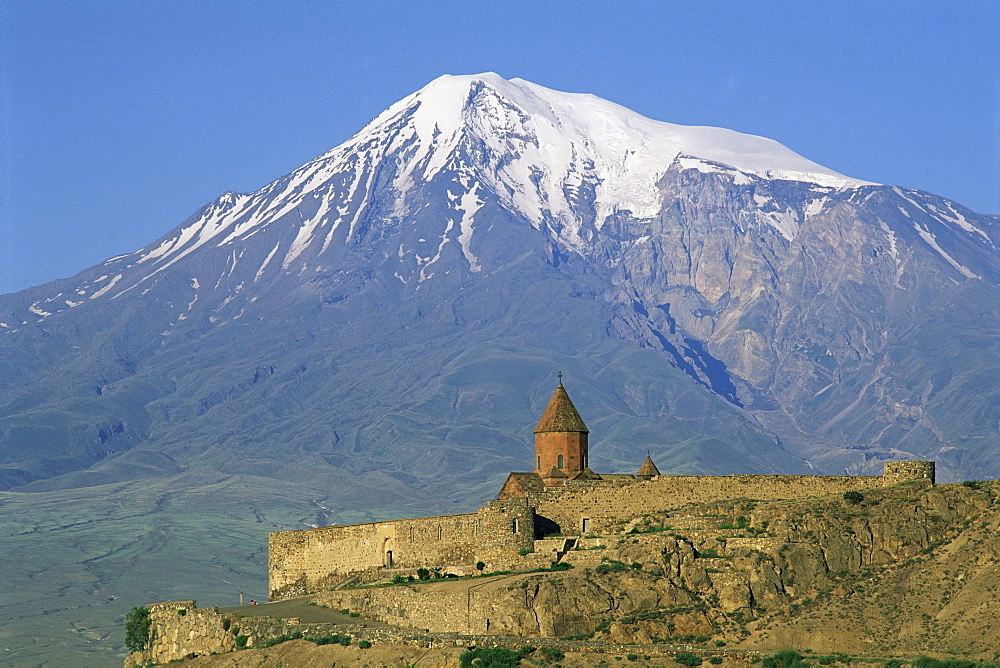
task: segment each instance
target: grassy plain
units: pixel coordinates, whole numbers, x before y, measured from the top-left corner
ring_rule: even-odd
[[[167,600],[200,599],[200,605],[237,605],[242,591],[247,599],[266,600],[266,533],[291,526],[301,527],[317,514],[314,492],[302,486],[247,476],[230,476],[208,471],[189,471],[171,477],[77,489],[32,493],[0,492],[0,563],[5,564],[0,605],[0,665],[65,665],[120,666],[125,655],[123,617],[135,605]]]

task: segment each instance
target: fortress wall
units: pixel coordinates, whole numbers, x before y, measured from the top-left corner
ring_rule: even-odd
[[[831,476],[761,475],[703,476],[660,476],[648,481],[625,480],[581,481],[549,488],[522,498],[492,501],[476,513],[431,517],[274,533],[269,536],[269,590],[272,601],[317,591],[352,573],[381,568],[410,569],[456,565],[471,565],[482,559],[490,570],[511,569],[519,564],[518,552],[533,548],[535,534],[561,533],[567,536],[606,532],[617,524],[626,524],[647,514],[698,504],[735,499],[778,500],[825,496],[849,491],[879,488],[917,478],[934,481],[934,462],[904,461],[886,463],[884,476]]]
[[[534,548],[535,528],[535,514],[534,509],[525,498],[490,501],[486,507],[480,508],[477,514],[480,519],[482,538],[475,553],[475,561],[483,561],[489,570],[500,570],[510,568],[520,559],[518,552],[522,550],[530,550]]]
[[[481,529],[478,513],[430,517],[272,533],[269,537],[269,588],[271,601],[315,591],[332,584],[347,574],[375,568],[405,568],[472,563],[477,539]]]
[[[481,582],[468,587],[453,586],[449,583],[427,583],[414,586],[403,585],[384,588],[330,591],[318,593],[315,598],[318,604],[334,609],[346,608],[362,612],[363,616],[405,628],[417,628],[440,633],[480,634],[493,633],[519,635],[533,623],[538,628],[531,608],[524,608],[523,595],[502,590],[520,576],[501,576],[496,578],[486,578]],[[530,631],[525,636],[538,636]],[[517,611],[511,617],[511,608]]]
[[[878,488],[914,477],[903,470],[890,478],[879,476],[818,476],[744,475],[722,476],[660,476],[649,481],[572,483],[565,486],[552,487],[530,497],[535,504],[540,525],[544,526],[544,519],[554,522],[563,534],[600,533],[615,525],[628,522],[649,513],[703,503],[740,498],[767,500],[802,498],[840,494],[846,491]],[[589,520],[585,531],[583,519]]]
[[[422,585],[418,588],[400,585],[388,588],[345,590],[318,593],[315,599],[319,604],[335,609],[347,609],[361,611],[364,616],[405,628],[419,628],[434,632],[447,632],[470,633],[469,623],[470,613],[470,595],[463,589],[437,589],[430,585]]]
[[[928,479],[933,485],[935,482],[936,466],[934,461],[918,461],[905,460],[885,462],[883,477],[887,486],[916,479]]]
[[[471,565],[481,558],[493,569],[500,568],[522,549],[532,547],[534,536],[534,511],[523,498],[504,502],[494,501],[476,513],[430,517],[272,533],[269,537],[269,596],[272,601],[316,591],[330,586],[348,574],[377,568],[410,569],[456,565]]]

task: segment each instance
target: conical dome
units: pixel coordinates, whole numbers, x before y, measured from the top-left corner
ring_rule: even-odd
[[[646,458],[640,467],[637,473],[638,478],[647,480],[653,477],[661,475],[659,471],[648,454]]]
[[[560,382],[534,431],[536,434],[546,432],[569,432],[590,433],[568,395],[563,386]]]

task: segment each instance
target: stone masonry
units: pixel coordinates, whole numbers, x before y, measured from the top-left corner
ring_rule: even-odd
[[[757,475],[705,476],[656,475],[652,476],[612,475],[600,476],[566,457],[562,470],[512,474],[498,498],[474,513],[419,518],[271,533],[269,540],[269,593],[271,601],[312,593],[333,586],[358,573],[402,569],[461,567],[470,569],[481,561],[486,571],[507,569],[522,561],[522,554],[535,551],[535,541],[547,535],[578,536],[602,532],[613,526],[624,524],[651,510],[668,510],[695,504],[734,499],[776,500],[805,498],[884,487],[915,479],[934,481],[934,462],[918,461],[885,462],[883,476]],[[586,428],[560,382],[545,415],[558,415],[574,435],[585,434]],[[559,434],[550,426],[536,434],[536,450],[545,461],[555,461],[550,441]]]

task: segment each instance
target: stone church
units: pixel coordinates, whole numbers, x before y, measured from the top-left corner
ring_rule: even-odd
[[[496,499],[472,513],[407,519],[271,533],[268,546],[269,594],[271,601],[309,593],[355,578],[381,579],[394,572],[412,572],[418,568],[449,568],[464,572],[527,569],[549,565],[550,552],[536,549],[555,536],[563,549],[581,536],[617,533],[651,512],[659,512],[727,499],[786,499],[828,495],[887,486],[919,478],[934,483],[934,462],[914,461],[885,462],[883,476],[757,475],[702,476],[661,474],[648,455],[635,474],[596,474],[589,466],[589,431],[562,384],[561,379],[535,430],[534,471],[509,473]]]

